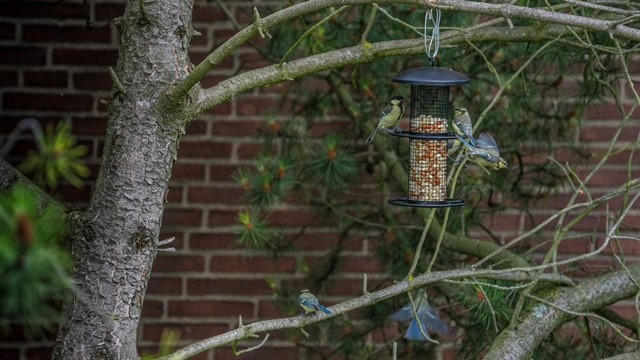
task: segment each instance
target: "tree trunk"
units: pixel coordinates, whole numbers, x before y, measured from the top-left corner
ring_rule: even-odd
[[[188,121],[184,113],[186,101],[171,103],[165,96],[166,90],[177,81],[185,77],[188,71],[187,49],[193,32],[191,23],[192,1],[156,0],[152,2],[135,0],[128,3],[123,17],[116,20],[120,41],[119,55],[109,107],[109,121],[101,167],[89,208],[83,213],[71,214],[69,227],[74,265],[72,276],[77,286],[74,297],[66,301],[53,359],[138,359],[136,347],[137,331],[148,280],[156,253],[165,198],[173,162],[176,157],[178,141]]]

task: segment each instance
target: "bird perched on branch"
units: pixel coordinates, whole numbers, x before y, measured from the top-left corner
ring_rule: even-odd
[[[399,120],[401,119],[404,113],[405,109],[404,103],[405,99],[401,96],[395,96],[391,98],[387,107],[384,111],[382,111],[379,117],[378,123],[375,129],[367,139],[365,143],[371,143],[380,129],[384,129],[388,131],[387,129],[392,127],[395,129]]]
[[[414,300],[415,309],[415,313],[419,322],[415,318],[411,303],[409,303],[392,315],[392,319],[396,321],[403,322],[410,321],[408,329],[404,336],[405,340],[416,341],[422,341],[431,340],[429,334],[429,330],[442,335],[449,333],[449,327],[438,315],[434,309],[430,307],[426,294],[423,293]]]
[[[466,137],[471,145],[476,146],[476,141],[472,135],[473,128],[471,119],[469,114],[466,108],[460,107],[455,107],[454,110],[455,117],[454,118],[451,125],[454,132],[459,136]]]
[[[306,314],[313,313],[317,311],[321,311],[327,314],[331,314],[332,312],[324,306],[320,305],[318,299],[306,289],[301,290],[298,301],[300,306],[304,309]]]
[[[470,161],[474,162],[482,166],[487,166],[494,170],[506,169],[508,166],[507,161],[500,156],[500,151],[496,142],[492,135],[483,132],[476,140],[476,146],[473,145],[461,136],[457,135],[457,138],[466,146],[467,151],[465,156],[469,157]]]

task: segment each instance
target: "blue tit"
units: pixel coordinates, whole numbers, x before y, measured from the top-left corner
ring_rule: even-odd
[[[398,122],[402,117],[404,113],[405,109],[404,103],[405,99],[401,96],[394,96],[390,101],[386,109],[380,114],[378,123],[375,129],[367,139],[365,143],[371,143],[380,129],[385,129],[393,127],[395,128]]]
[[[483,166],[487,166],[494,170],[507,169],[508,167],[507,161],[500,156],[500,151],[493,136],[487,133],[482,133],[476,140],[476,146],[474,146],[468,142],[461,136],[457,136],[460,141],[468,148],[466,156],[468,156],[471,161]]]
[[[460,107],[455,107],[454,110],[455,116],[451,124],[454,132],[459,136],[466,137],[472,146],[476,146],[476,140],[473,138],[472,133],[473,130],[472,123],[470,116],[466,108]]]
[[[321,311],[327,314],[332,314],[332,312],[324,306],[320,305],[318,299],[306,289],[303,289],[300,294],[298,300],[300,306],[304,309],[306,314],[313,313],[317,311]]]
[[[406,340],[415,341],[421,341],[430,340],[429,331],[443,335],[449,333],[449,327],[438,315],[434,309],[429,306],[428,300],[426,294],[424,294],[417,297],[414,301],[416,308],[415,312],[419,320],[419,324],[414,318],[414,314],[412,310],[412,304],[409,303],[392,315],[392,319],[396,321],[403,322],[410,321],[407,331],[404,337]],[[421,326],[423,331],[419,330]]]

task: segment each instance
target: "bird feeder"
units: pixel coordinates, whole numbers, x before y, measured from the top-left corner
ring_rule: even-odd
[[[456,199],[447,199],[447,142],[451,139],[455,139],[455,135],[448,131],[448,124],[451,108],[449,98],[449,90],[451,86],[462,85],[469,82],[468,76],[449,69],[434,67],[423,67],[405,71],[397,75],[392,81],[398,83],[407,83],[411,85],[410,106],[410,128],[408,132],[403,131],[390,134],[394,136],[409,138],[410,147],[409,164],[408,197],[389,200],[388,203],[394,205],[431,208],[436,207],[451,207],[464,205],[465,201]]]

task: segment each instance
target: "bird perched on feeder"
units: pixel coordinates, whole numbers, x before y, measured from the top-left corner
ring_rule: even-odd
[[[500,157],[500,151],[493,136],[487,133],[481,133],[479,137],[476,140],[476,144],[475,146],[459,135],[457,137],[467,148],[466,156],[472,161],[482,166],[487,166],[495,170],[505,169],[509,167],[506,160]]]
[[[467,138],[472,146],[476,146],[476,141],[472,135],[473,128],[471,119],[469,114],[466,108],[460,107],[455,107],[454,110],[455,117],[454,118],[451,125],[453,130],[457,135],[462,136]]]
[[[391,98],[388,105],[384,111],[382,111],[379,117],[378,123],[375,129],[367,139],[365,143],[371,143],[380,129],[385,129],[393,127],[395,128],[398,122],[402,117],[404,113],[405,109],[404,103],[405,99],[401,96],[395,96]]]
[[[420,341],[431,340],[428,330],[443,335],[449,333],[449,327],[438,315],[434,309],[430,307],[426,294],[427,293],[423,293],[414,300],[416,314],[419,322],[414,318],[414,311],[410,302],[392,315],[392,319],[396,321],[403,322],[410,321],[408,329],[404,336],[405,340],[416,341]]]
[[[321,311],[327,314],[331,314],[332,312],[324,306],[320,305],[318,299],[306,289],[301,290],[298,301],[300,306],[304,309],[306,314],[313,313],[317,311]]]

